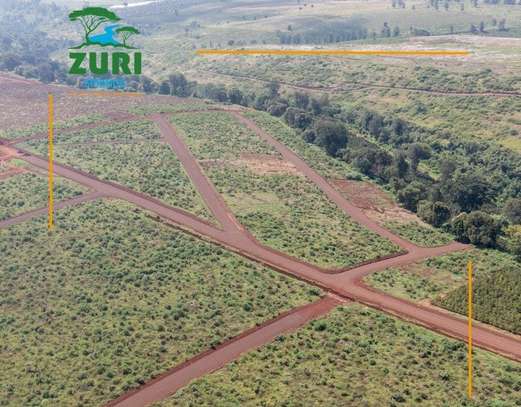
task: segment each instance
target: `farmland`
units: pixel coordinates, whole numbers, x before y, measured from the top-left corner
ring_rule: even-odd
[[[118,0],[99,0],[94,6],[121,6],[107,10],[78,10],[90,2],[70,0],[1,0],[0,13],[0,406],[239,406],[418,406],[521,407],[521,114],[521,4],[512,0],[315,0],[159,0],[125,7]],[[86,21],[70,18],[71,10],[93,16],[102,13],[107,19],[91,35],[102,34],[112,22],[139,30],[131,41],[143,56],[143,74],[125,76],[125,91],[79,89],[84,76],[69,75],[69,50],[87,35]],[[201,48],[220,49],[385,51],[345,56],[237,55],[198,53]],[[474,262],[473,399],[467,399],[467,261]],[[54,95],[55,225],[48,228],[48,95]],[[422,51],[469,51],[468,56],[417,55]]]
[[[172,366],[282,311],[315,299],[318,291],[210,245],[158,224],[143,213],[120,201],[99,201],[64,210],[60,214],[59,226],[53,234],[48,235],[45,220],[40,218],[0,231],[2,262],[0,266],[1,353],[2,361],[0,399],[11,405],[32,405],[49,403],[53,405],[99,405]]]
[[[156,405],[162,407],[182,405],[243,405],[248,406],[282,404],[307,406],[322,405],[365,405],[369,406],[392,405],[427,405],[431,406],[450,405],[474,406],[489,405],[515,406],[521,396],[519,385],[520,366],[478,349],[475,355],[475,368],[481,373],[475,379],[475,397],[473,403],[465,400],[466,372],[464,368],[465,348],[463,344],[426,331],[357,305],[350,305],[337,309],[327,317],[313,322],[294,333],[282,336],[270,344],[239,359],[220,371],[200,379],[177,393],[170,399]]]

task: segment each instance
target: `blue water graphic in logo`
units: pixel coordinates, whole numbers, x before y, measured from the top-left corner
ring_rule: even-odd
[[[91,45],[112,46],[119,46],[123,44],[116,39],[117,34],[116,30],[119,26],[119,24],[109,25],[104,27],[104,33],[95,35],[92,35],[88,37]]]

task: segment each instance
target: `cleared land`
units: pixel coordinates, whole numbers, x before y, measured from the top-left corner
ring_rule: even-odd
[[[0,398],[11,405],[99,405],[106,401],[226,339],[277,315],[281,312],[317,299],[319,291],[208,244],[161,225],[131,206],[118,201],[100,201],[62,210],[59,226],[53,234],[48,234],[44,218],[0,230],[0,250],[3,260],[0,266],[0,327],[2,368]]]
[[[0,176],[0,221],[10,218],[28,211],[46,206],[48,202],[48,183],[47,179],[44,175],[32,172],[20,172],[3,179]],[[58,177],[55,181],[55,200],[61,200],[77,196],[87,191],[86,189],[68,180]],[[14,168],[27,171],[29,166],[15,165]]]
[[[205,219],[212,220],[212,216],[197,193],[177,158],[168,145],[160,141],[160,133],[154,123],[145,121],[132,122],[111,125],[64,135],[57,137],[55,148],[55,160],[93,174],[101,179],[114,182],[151,196],[173,206],[181,208]],[[46,153],[46,140],[34,140],[20,145],[41,155]]]
[[[209,177],[239,220],[259,241],[273,248],[323,267],[344,267],[396,252],[398,248],[384,239],[354,222],[344,214],[311,182],[295,170],[285,171],[283,164],[268,172],[259,167],[268,158],[273,157],[272,164],[276,164],[275,158],[281,161],[280,154],[253,133],[225,113],[213,112],[175,115],[172,120],[174,124],[204,167]]]
[[[480,374],[475,377],[475,400],[470,403],[465,400],[466,380],[465,347],[463,343],[448,339],[358,305],[354,304],[338,308],[327,317],[313,322],[294,333],[281,336],[267,346],[246,355],[217,372],[196,381],[169,399],[155,406],[200,405],[204,406],[225,405],[288,405],[311,406],[319,405],[410,406],[424,405],[433,406],[453,405],[482,406],[515,406],[521,396],[518,382],[521,371],[519,365],[483,351],[475,351],[475,369]]]

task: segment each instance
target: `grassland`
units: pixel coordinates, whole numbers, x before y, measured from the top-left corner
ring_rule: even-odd
[[[244,115],[253,120],[257,125],[268,133],[273,137],[291,149],[303,159],[316,171],[324,177],[334,179],[358,178],[361,175],[353,169],[348,163],[334,158],[328,155],[324,150],[317,146],[307,143],[292,129],[286,125],[283,121],[272,116],[267,113],[249,110]]]
[[[392,221],[384,223],[384,225],[387,229],[416,244],[423,247],[433,247],[447,244],[454,240],[454,239],[451,235],[433,227],[425,226],[417,222],[403,222]]]
[[[124,124],[120,124],[83,131],[69,135],[58,136],[55,148],[55,158],[57,162],[63,163],[88,172],[104,180],[112,181],[149,195],[173,206],[179,207],[205,219],[212,220],[213,218],[195,189],[174,153],[168,145],[159,141],[160,136],[159,131],[153,123],[143,122],[131,122]],[[31,141],[26,143],[30,150],[43,154],[46,148],[45,141]],[[108,141],[113,143],[103,143]]]
[[[479,320],[516,333],[521,333],[521,320],[519,311],[515,305],[520,303],[519,292],[520,283],[519,264],[511,255],[493,250],[486,250],[474,249],[466,252],[455,253],[427,260],[423,262],[404,267],[390,269],[370,275],[366,278],[366,282],[377,288],[403,298],[414,300],[428,300],[437,305],[462,314],[466,314],[466,268],[468,260],[472,260],[475,266],[474,298],[475,302],[475,319]]]
[[[481,350],[475,350],[475,387],[474,400],[470,403],[466,398],[467,371],[465,361],[466,349],[463,343],[449,339],[358,305],[351,305],[335,309],[328,317],[313,322],[294,333],[282,336],[270,344],[248,354],[217,372],[197,380],[156,407],[229,405],[254,406],[264,405],[311,406],[419,406],[517,406],[521,396],[519,377],[521,370],[518,364]]]
[[[175,115],[172,120],[198,159],[202,161],[208,175],[239,220],[261,242],[271,247],[320,266],[337,268],[354,264],[398,251],[398,247],[354,222],[329,201],[317,187],[301,175],[290,170],[277,163],[278,153],[228,115],[214,112],[210,113]],[[259,170],[259,166],[269,161],[273,163],[270,171]],[[322,165],[327,166],[328,160]]]
[[[0,220],[4,220],[28,211],[46,206],[48,201],[48,184],[47,180],[44,176],[31,172],[20,173],[4,179],[0,179]],[[62,178],[55,178],[55,200],[61,200],[79,195],[86,191],[86,189]]]
[[[155,222],[144,213],[118,201],[98,201],[62,210],[55,231],[48,235],[45,220],[41,218],[0,231],[0,335],[2,367],[0,374],[0,398],[2,405],[23,406],[40,405],[44,406],[101,405],[128,389],[248,328],[277,315],[283,311],[316,299],[319,291],[208,244]]]

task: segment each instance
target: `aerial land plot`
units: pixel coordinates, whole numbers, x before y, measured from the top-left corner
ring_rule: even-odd
[[[48,200],[48,180],[44,174],[30,172],[30,166],[22,164],[13,164],[12,159],[9,164],[22,171],[6,178],[0,177],[0,221],[10,218],[31,210],[41,208],[47,206]],[[77,196],[87,191],[87,189],[63,178],[55,178],[54,199],[57,201]]]
[[[257,125],[282,142],[303,158],[318,172],[325,177],[352,203],[362,209],[367,216],[386,228],[406,239],[420,246],[436,246],[446,244],[452,241],[452,236],[435,229],[422,221],[414,214],[399,207],[390,194],[382,190],[375,184],[365,181],[350,180],[345,178],[355,177],[359,178],[360,174],[355,174],[348,164],[343,161],[334,159],[317,146],[307,143],[297,134],[280,120],[264,113],[249,111],[244,114],[255,121]]]
[[[55,160],[90,173],[102,179],[114,182],[151,196],[171,205],[188,211],[207,220],[214,219],[190,181],[175,153],[168,145],[160,141],[160,133],[154,123],[138,121],[121,124],[115,124],[94,129],[84,130],[77,133],[67,134],[57,138],[55,149]],[[46,141],[34,140],[20,145],[26,147],[42,155],[46,150]]]
[[[201,163],[207,174],[241,223],[262,243],[286,253],[323,267],[340,268],[397,252],[398,247],[354,222],[339,209],[312,183],[305,178],[289,163],[283,161],[277,152],[227,114],[214,112],[206,113],[173,115],[172,122]]]
[[[521,315],[513,304],[518,304],[521,299],[521,277],[519,271],[519,264],[512,255],[493,250],[473,250],[446,255],[403,267],[389,269],[367,276],[365,281],[374,287],[400,297],[433,304],[464,315],[467,313],[466,291],[467,278],[466,269],[468,260],[472,260],[475,268],[475,278],[473,290],[474,296],[474,318],[514,333],[521,334]]]
[[[125,203],[111,200],[94,202],[61,210],[61,224],[49,235],[45,219],[41,218],[0,230],[0,335],[2,368],[0,372],[0,399],[12,406],[45,405],[60,406],[83,405],[102,405],[125,391],[239,333],[294,307],[316,300],[321,291],[158,223],[144,213]]]
[[[476,350],[474,357],[475,376],[474,381],[474,398],[472,402],[466,400],[467,373],[465,344],[439,335],[356,304],[337,308],[325,318],[311,322],[294,333],[281,336],[271,343],[244,356],[220,370],[196,381],[154,407],[235,405],[248,406],[268,405],[315,406],[446,406],[516,406],[521,398],[519,383],[521,368],[518,364],[485,351]]]

